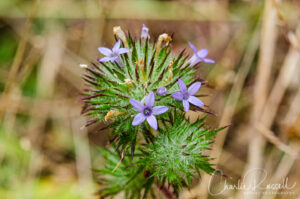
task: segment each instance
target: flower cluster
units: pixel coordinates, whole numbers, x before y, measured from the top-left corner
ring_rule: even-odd
[[[163,106],[159,106],[152,108],[154,104],[154,95],[151,91],[148,96],[146,101],[146,105],[144,105],[140,102],[134,99],[130,99],[131,105],[139,112],[131,123],[135,126],[144,122],[145,118],[147,121],[152,128],[156,130],[157,128],[157,121],[154,115],[158,115],[163,113],[167,111],[169,107]],[[189,103],[199,107],[203,107],[204,103],[199,99],[193,95],[197,93],[201,86],[201,82],[197,82],[191,85],[188,90],[184,82],[180,79],[178,79],[178,83],[180,90],[180,92],[173,93],[172,96],[174,99],[182,101],[185,112],[189,111]],[[120,48],[120,40],[118,40],[111,50],[105,47],[98,47],[98,51],[106,56],[100,59],[99,58],[99,62],[116,62],[123,67],[123,65],[119,56],[124,53],[130,52],[130,50],[126,48]],[[193,66],[200,62],[213,63],[215,62],[210,59],[204,58],[208,53],[208,49],[202,49],[197,52],[196,48],[189,41],[189,44],[194,52],[194,55],[190,58],[188,62],[190,66]],[[143,23],[143,27],[141,33],[141,39],[150,39],[149,30]],[[168,92],[166,87],[162,87],[157,91],[157,95],[164,95]]]
[[[166,32],[158,37],[154,45],[150,40],[149,28],[143,25],[140,38],[134,40],[130,34],[126,35],[119,26],[114,28],[114,34],[117,40],[112,49],[105,47],[99,47],[98,51],[104,56],[98,58],[98,62],[86,67],[86,72],[83,78],[89,86],[81,100],[84,105],[82,112],[89,117],[86,127],[99,121],[105,121],[106,126],[101,128],[100,131],[107,128],[111,129],[111,144],[119,154],[118,155],[109,150],[100,149],[109,162],[106,169],[99,171],[103,174],[111,176],[104,181],[109,182],[101,193],[105,196],[114,195],[124,190],[130,198],[139,198],[142,191],[146,195],[158,181],[162,187],[166,179],[173,187],[176,193],[179,187],[187,185],[194,172],[201,169],[208,173],[215,171],[209,163],[210,159],[202,155],[205,150],[209,150],[208,146],[214,138],[213,137],[220,129],[210,130],[203,124],[204,118],[191,125],[184,115],[190,110],[202,111],[208,113],[207,106],[198,98],[207,95],[196,95],[202,86],[206,86],[202,80],[195,78],[194,74],[197,72],[195,66],[200,63],[215,63],[212,59],[207,59],[208,49],[197,50],[189,41],[193,54],[190,58],[184,50],[178,54],[172,54],[169,43],[173,40]],[[127,153],[131,150],[131,160]]]

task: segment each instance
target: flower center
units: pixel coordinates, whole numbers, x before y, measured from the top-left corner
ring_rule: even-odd
[[[188,92],[184,92],[183,95],[183,100],[188,100],[189,96]]]
[[[147,107],[144,109],[144,115],[146,116],[150,116],[151,114],[151,109]]]

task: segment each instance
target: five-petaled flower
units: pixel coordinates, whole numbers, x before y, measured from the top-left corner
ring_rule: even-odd
[[[99,46],[98,51],[104,55],[106,56],[100,59],[99,58],[99,62],[108,62],[108,61],[112,62],[116,62],[122,66],[121,61],[119,57],[119,55],[124,53],[128,53],[130,50],[126,48],[120,48],[120,40],[118,40],[113,47],[112,50],[108,48],[104,47],[100,47]]]
[[[194,45],[189,42],[188,42],[190,46],[194,52],[194,54],[189,60],[190,67],[191,66],[193,66],[199,63],[200,62],[211,63],[215,63],[215,61],[211,59],[205,58],[207,56],[208,52],[208,50],[206,49],[202,49],[198,51],[197,50]]]
[[[155,100],[154,93],[152,92],[150,92],[146,98],[145,105],[139,101],[134,99],[130,99],[130,102],[133,107],[138,111],[140,112],[134,118],[132,122],[132,125],[135,126],[141,124],[146,119],[149,124],[153,129],[157,130],[157,121],[154,115],[159,115],[169,110],[167,106],[159,106],[153,107]]]
[[[149,28],[147,27],[143,24],[142,30],[141,33],[141,39],[147,39],[148,38],[149,40],[150,36],[149,34],[148,31],[149,33]]]
[[[180,92],[173,93],[172,96],[174,99],[182,101],[185,112],[187,112],[189,109],[189,103],[191,103],[196,106],[200,107],[204,106],[204,104],[201,100],[194,96],[193,95],[197,93],[201,86],[201,82],[196,82],[191,85],[187,90],[187,88],[184,82],[180,79],[178,81]]]

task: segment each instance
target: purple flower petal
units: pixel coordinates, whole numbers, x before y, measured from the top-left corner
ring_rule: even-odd
[[[183,94],[180,92],[175,92],[177,93],[173,93],[172,96],[174,99],[182,101],[183,99]]]
[[[167,94],[167,90],[166,87],[161,87],[159,90],[158,88],[157,95],[163,95]]]
[[[197,64],[202,60],[200,59],[195,55],[194,55],[189,59],[189,63],[192,67],[193,66]]]
[[[146,100],[145,105],[148,107],[152,107],[154,104],[155,99],[154,94],[153,92],[150,92],[147,97]]]
[[[215,61],[211,59],[206,59],[205,57],[204,62],[207,63],[215,63]]]
[[[143,112],[145,105],[144,107],[144,103],[143,105],[140,101],[133,99],[131,99],[129,100],[131,105],[138,111],[141,112]]]
[[[203,58],[207,56],[208,52],[208,50],[206,49],[202,49],[197,52],[197,56],[200,56],[198,57]]]
[[[110,56],[112,53],[112,52],[109,48],[103,47],[99,47],[98,50],[99,52],[106,56]]]
[[[159,115],[167,111],[168,111],[169,108],[166,106],[155,106],[157,107],[153,107],[152,112],[153,115]]]
[[[119,56],[121,54],[130,52],[130,50],[126,48],[121,48],[116,51],[116,52]]]
[[[115,57],[110,57],[110,62],[114,62],[120,57],[117,56],[113,56]]]
[[[189,111],[189,102],[186,100],[181,101],[183,102],[183,106],[186,113],[187,112]]]
[[[181,91],[182,92],[186,92],[187,90],[187,88],[184,82],[180,79],[178,79],[179,87]]]
[[[188,42],[188,43],[196,55],[197,52],[197,49],[196,48],[192,43]]]
[[[113,52],[117,52],[120,47],[120,40],[118,40],[115,44],[112,49]]]
[[[194,96],[190,96],[188,100],[188,101],[194,105],[199,107],[203,107],[204,105],[204,104],[201,100]]]
[[[132,122],[132,125],[135,126],[141,124],[143,121],[144,123],[145,118],[146,119],[144,115],[142,113],[138,113],[135,117]]]
[[[157,130],[157,122],[156,118],[152,115],[148,117],[147,116],[147,121],[151,127],[155,130]]]
[[[196,82],[192,84],[188,89],[188,91],[189,95],[193,95],[197,93],[201,86],[201,82]]]
[[[106,62],[111,61],[111,57],[104,57],[98,60],[100,62]]]
[[[121,41],[119,40],[118,40],[113,47],[112,50],[109,49],[105,47],[100,47],[98,48],[99,52],[100,52],[106,56],[106,57],[99,60],[101,62],[106,62],[108,61],[113,62],[117,61],[118,64],[122,67],[123,67],[123,64],[117,59],[119,59],[119,55],[125,53],[129,52],[130,50],[126,48],[120,48]]]

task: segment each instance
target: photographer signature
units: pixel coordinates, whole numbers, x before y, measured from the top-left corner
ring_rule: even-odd
[[[276,191],[282,189],[289,190],[293,189],[296,185],[296,181],[293,185],[289,186],[288,183],[288,177],[284,178],[281,183],[267,184],[264,183],[267,178],[268,175],[266,170],[258,168],[247,171],[243,178],[238,180],[237,184],[228,184],[227,180],[225,179],[224,183],[224,187],[220,190],[216,191],[213,191],[210,189],[213,178],[213,175],[210,179],[209,182],[209,186],[208,190],[211,195],[219,195],[223,193],[227,190],[245,190],[250,192],[250,191],[254,192],[259,190],[262,191]],[[245,183],[247,178],[251,178],[252,175],[253,177],[254,172],[261,172],[261,179],[258,181],[252,180],[251,182],[247,184]]]

